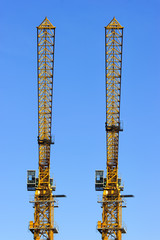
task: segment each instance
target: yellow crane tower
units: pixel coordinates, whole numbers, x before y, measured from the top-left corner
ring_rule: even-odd
[[[124,207],[124,197],[131,197],[134,195],[121,195],[121,191],[123,191],[123,186],[121,186],[121,180],[118,176],[118,156],[119,136],[119,132],[122,131],[120,120],[120,105],[121,83],[122,57],[123,33],[123,28],[118,21],[114,17],[110,23],[105,27],[105,58],[106,92],[106,120],[105,127],[106,131],[107,151],[107,173],[105,178],[103,170],[96,170],[95,175],[95,185],[96,191],[103,191],[103,196],[98,202],[102,204],[102,221],[98,221],[97,229],[102,235],[102,240],[122,240],[121,234],[126,233],[126,229],[122,225],[122,207]]]
[[[35,191],[35,196],[33,200],[29,202],[33,203],[34,211],[34,221],[30,221],[29,226],[30,231],[34,234],[34,240],[53,240],[54,233],[58,233],[58,230],[54,223],[54,207],[57,207],[56,200],[57,197],[63,197],[66,195],[53,195],[51,191],[55,191],[55,187],[53,184],[53,178],[50,178],[50,150],[51,144],[55,144],[52,140],[51,134],[52,116],[52,107],[53,85],[54,54],[55,36],[55,28],[46,17],[43,22],[37,27],[37,50],[38,84],[38,133],[39,155],[39,171],[38,178],[36,178],[36,170],[27,170],[27,189],[30,191]]]

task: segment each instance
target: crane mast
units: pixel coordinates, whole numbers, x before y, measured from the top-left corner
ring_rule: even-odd
[[[27,186],[28,190],[33,191],[35,190],[35,196],[33,201],[31,201],[34,205],[34,221],[30,221],[29,228],[34,236],[34,240],[53,240],[54,233],[58,233],[58,229],[54,225],[54,209],[56,200],[54,199],[59,195],[52,195],[52,191],[56,190],[54,185],[53,187],[53,180],[50,176],[50,150],[51,144],[53,144],[51,136],[52,114],[52,107],[53,85],[54,54],[55,36],[55,28],[46,17],[43,22],[37,27],[37,56],[38,78],[38,134],[39,156],[39,171],[38,178],[36,178],[34,170],[28,170],[27,179]]]
[[[96,170],[95,181],[95,186],[97,191],[103,191],[102,199],[97,202],[102,203],[102,221],[98,221],[97,229],[102,235],[102,240],[121,240],[121,234],[126,233],[126,229],[122,225],[122,215],[123,199],[121,193],[123,186],[121,186],[121,180],[118,176],[118,158],[119,136],[119,132],[122,131],[120,124],[120,106],[121,84],[122,55],[123,35],[123,27],[119,23],[114,17],[110,23],[105,27],[105,62],[106,84],[106,120],[105,127],[106,131],[107,167],[107,172],[106,177],[103,177],[104,171],[102,170]]]

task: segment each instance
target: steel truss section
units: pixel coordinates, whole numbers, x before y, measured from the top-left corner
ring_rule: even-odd
[[[106,122],[107,156],[107,169],[106,184],[104,187],[103,193],[102,210],[103,208],[102,217],[102,222],[99,220],[97,228],[102,235],[102,240],[108,240],[112,239],[117,240],[121,240],[121,234],[126,232],[122,225],[122,199],[120,195],[120,188],[118,184],[118,155],[119,135],[119,131],[121,131],[120,124],[120,106],[121,84],[122,53],[123,35],[123,28],[114,17],[111,22],[105,27],[105,58],[106,80]]]
[[[54,225],[54,199],[52,195],[52,189],[50,183],[50,144],[52,143],[51,138],[52,107],[53,83],[54,54],[55,34],[55,28],[46,17],[43,22],[37,27],[37,53],[38,75],[38,132],[39,154],[39,169],[38,186],[35,192],[34,206],[35,210],[34,217],[34,222],[31,221],[29,227],[30,231],[34,234],[34,240],[53,240],[53,234],[58,232]]]

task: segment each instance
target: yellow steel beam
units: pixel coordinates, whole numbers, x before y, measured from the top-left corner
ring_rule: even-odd
[[[39,239],[48,240],[53,240],[53,235],[56,231],[54,224],[54,200],[52,196],[52,189],[50,183],[50,146],[52,142],[51,137],[52,108],[53,77],[54,59],[55,30],[55,28],[46,17],[43,22],[37,27],[37,52],[38,74],[38,132],[39,154],[39,169],[38,186],[35,192],[35,205],[34,222],[30,221],[30,229],[34,235],[34,240],[41,240]]]
[[[99,221],[97,228],[102,235],[102,239],[105,240],[113,239],[116,240],[121,240],[121,235],[124,230],[122,226],[121,212],[122,208],[122,199],[120,195],[120,189],[118,183],[118,148],[119,142],[120,120],[120,105],[121,83],[122,52],[123,36],[123,28],[114,17],[111,22],[105,27],[105,57],[106,79],[106,124],[107,146],[107,169],[106,184],[103,191],[102,210],[103,208],[102,217],[102,222]]]

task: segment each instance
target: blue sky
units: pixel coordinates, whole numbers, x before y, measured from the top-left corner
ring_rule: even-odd
[[[160,210],[158,202],[160,198],[159,183],[159,174],[160,162],[159,158],[160,138],[159,122],[160,118],[159,105],[160,101],[159,44],[160,31],[159,26],[160,18],[159,14],[160,4],[158,0],[138,1],[123,0],[119,1],[95,0],[77,1],[73,0],[21,1],[1,0],[0,27],[0,57],[1,70],[0,75],[1,83],[0,88],[1,118],[0,146],[1,172],[0,176],[1,188],[1,194],[0,203],[1,207],[0,226],[2,239],[29,240],[34,238],[28,230],[28,222],[33,219],[34,212],[29,200],[31,193],[26,191],[26,175],[27,169],[38,169],[37,117],[36,27],[47,17],[56,28],[55,64],[53,110],[53,124],[52,133],[55,137],[55,144],[52,148],[51,157],[51,170],[57,185],[57,194],[66,194],[68,198],[59,200],[60,208],[55,210],[55,220],[59,226],[60,233],[55,236],[56,240],[90,239],[95,240],[101,239],[101,235],[96,230],[96,222],[101,219],[101,209],[97,202],[97,193],[94,189],[94,179],[95,169],[105,169],[106,156],[105,141],[105,90],[104,67],[104,27],[115,17],[124,28],[121,112],[121,119],[124,123],[124,132],[120,134],[119,167],[119,172],[125,185],[125,194],[135,194],[135,199],[127,199],[127,209],[123,209],[123,218],[128,230],[123,239],[128,240],[143,239],[147,240],[158,239],[159,219]]]

